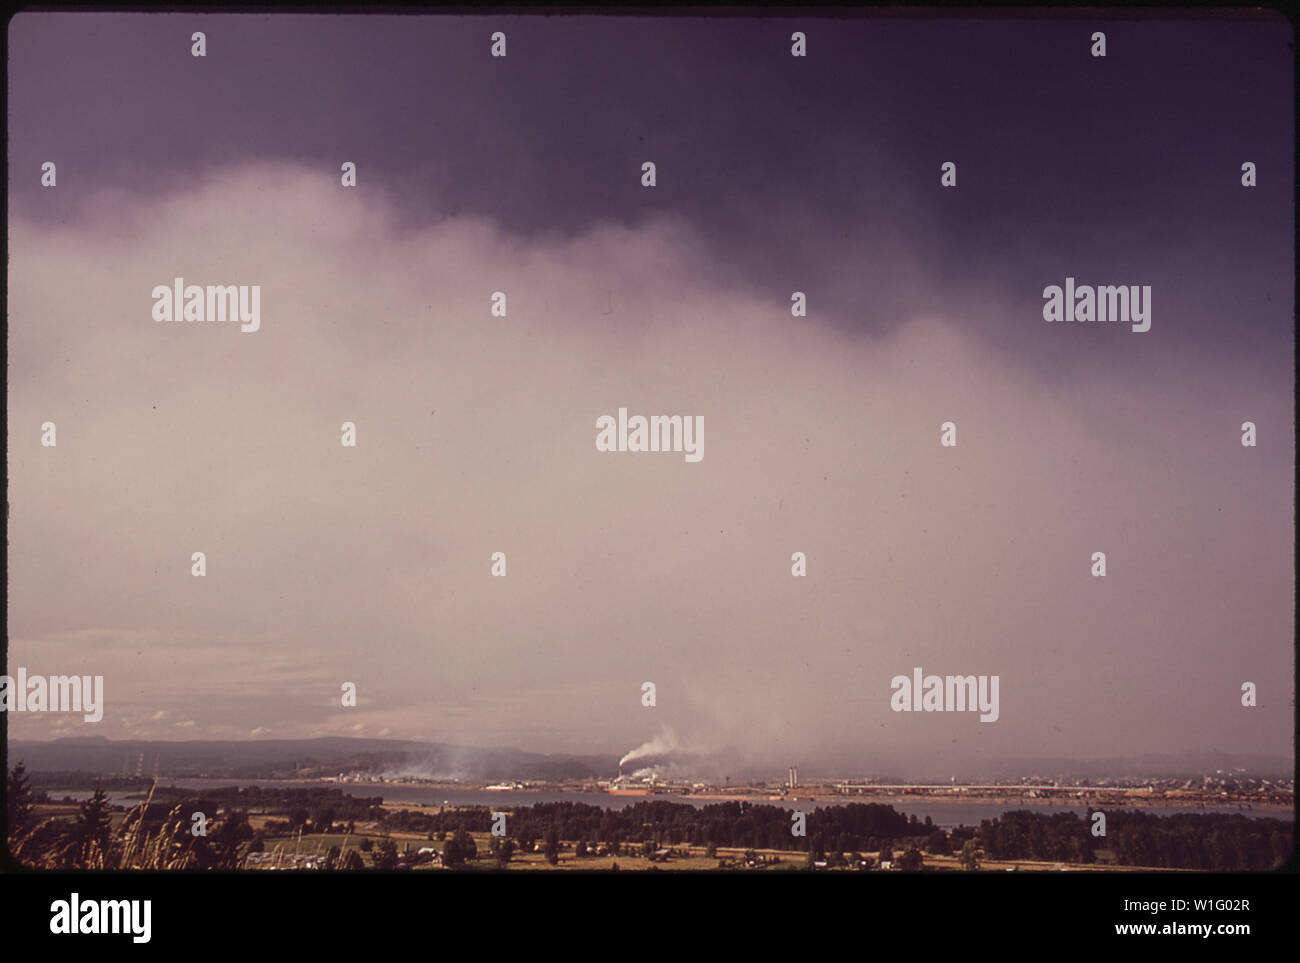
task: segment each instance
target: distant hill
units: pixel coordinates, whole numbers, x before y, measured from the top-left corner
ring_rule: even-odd
[[[1074,778],[1092,777],[1129,778],[1189,778],[1218,771],[1259,778],[1294,775],[1294,760],[1283,757],[1225,752],[1214,750],[1190,750],[1176,753],[1146,754],[1130,757],[1075,760],[1043,759],[1001,763],[997,771],[1022,775],[1033,773],[1057,774]]]
[[[208,776],[254,778],[299,775],[307,776],[330,775],[359,768],[381,773],[476,780],[521,779],[554,780],[589,778],[614,775],[617,769],[618,756],[543,755],[510,748],[480,748],[414,741],[331,737],[305,740],[189,741],[110,740],[101,736],[38,741],[13,740],[7,746],[10,767],[21,759],[29,770],[115,774],[134,773],[142,754],[144,774],[153,774],[155,763],[160,774],[176,777]]]
[[[44,741],[12,740],[8,745],[9,766],[22,759],[30,771],[133,774],[142,754],[144,775],[153,775],[156,757],[159,774],[174,777],[214,776],[227,778],[316,777],[361,769],[377,774],[480,781],[521,780],[565,780],[612,777],[617,771],[619,756],[542,754],[511,748],[487,748],[405,740],[331,737],[305,740],[199,741],[110,740],[103,737],[81,737]],[[1293,759],[1206,750],[1095,759],[1030,758],[994,760],[935,755],[905,762],[880,756],[854,764],[819,766],[811,759],[803,768],[805,780],[828,776],[835,778],[874,778],[880,781],[947,783],[951,777],[973,782],[1015,781],[1028,776],[1069,779],[1195,778],[1221,770],[1226,774],[1258,778],[1293,777]],[[698,777],[767,780],[782,779],[784,771],[756,765],[734,764],[716,772],[701,772]]]
[[[1226,775],[1251,778],[1289,778],[1294,776],[1294,760],[1286,757],[1225,752],[1212,749],[1167,753],[1150,753],[1124,757],[1073,758],[1051,757],[1030,757],[994,759],[970,758],[958,753],[938,753],[906,762],[880,756],[862,775],[884,781],[894,781],[886,774],[900,774],[904,778],[895,781],[922,783],[947,783],[951,777],[970,782],[1007,782],[1029,777],[1080,780],[1114,779],[1197,778],[1221,771]]]

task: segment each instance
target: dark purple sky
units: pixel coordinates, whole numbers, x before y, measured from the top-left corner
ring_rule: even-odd
[[[65,213],[88,193],[101,188],[156,188],[250,158],[329,164],[344,155],[362,165],[364,182],[392,188],[415,225],[462,213],[488,214],[512,231],[575,233],[600,220],[636,225],[652,210],[681,212],[736,267],[738,283],[767,283],[779,294],[796,278],[863,331],[888,331],[904,308],[960,307],[968,287],[996,278],[1033,308],[1046,277],[1140,278],[1159,287],[1162,322],[1139,349],[1221,356],[1226,350],[1287,376],[1292,317],[1293,47],[1289,23],[1220,21],[964,20],[570,17],[112,16],[31,14],[13,20],[10,38],[10,194],[16,210]],[[981,333],[1050,367],[1115,360],[1064,337],[1028,338],[1003,326]],[[950,280],[947,291],[903,287],[871,264],[883,246]],[[68,169],[56,198],[45,198],[29,171],[51,155]],[[660,167],[656,192],[628,192],[624,186],[647,157]],[[822,255],[829,246],[860,257],[862,273],[846,277]],[[502,27],[509,36],[509,57],[484,57],[488,33]],[[939,163],[959,164],[958,190],[935,190]],[[1260,187],[1246,192],[1237,179],[1244,159],[1258,164]],[[796,28],[809,34],[810,57],[789,57],[789,36]],[[208,58],[190,58],[188,33],[206,26]],[[1103,25],[1109,41],[1106,59],[1090,57],[1088,37]]]
[[[88,644],[128,675],[136,639],[183,640],[132,676],[130,720],[105,714],[104,735],[317,735],[350,731],[319,706],[367,665],[358,732],[622,753],[670,723],[682,745],[841,765],[930,754],[1104,756],[1210,747],[1290,755],[1293,663],[1294,43],[1287,21],[539,17],[224,16],[27,13],[9,23],[11,661]],[[264,283],[264,329],[255,335],[153,326],[147,291],[177,275],[211,281]],[[922,661],[928,671],[1003,672],[1001,721],[991,727],[890,714],[888,679]],[[706,416],[708,455],[697,467],[594,453],[594,418],[623,406]],[[1042,289],[1069,276],[1082,283],[1151,285],[1152,331],[1042,322]],[[258,660],[265,693],[231,682],[229,708],[189,713],[194,678],[219,678],[223,651]],[[653,723],[619,701],[645,678],[664,679],[668,700]],[[1285,682],[1253,716],[1234,703],[1244,678]],[[519,553],[507,585],[483,584],[487,551]],[[480,328],[487,292],[508,289],[511,324]],[[1078,562],[1100,547],[1121,560],[1103,588]],[[194,541],[223,558],[205,584],[187,575]],[[358,460],[339,462],[338,422],[364,425]],[[805,596],[788,572],[791,550],[816,552]],[[952,417],[963,427],[959,449],[940,451],[937,424]],[[32,430],[48,417],[61,423],[56,457]],[[809,293],[809,317],[790,327],[791,291]],[[1261,448],[1241,449],[1238,425],[1261,422]],[[87,536],[110,571],[81,571]],[[356,191],[337,185],[343,160],[359,164]],[[488,57],[489,34],[507,32],[508,57]],[[957,189],[938,186],[942,162],[958,163]],[[658,187],[639,187],[641,161],[657,163]],[[790,57],[791,31],[807,33],[809,57]],[[58,162],[57,190],[38,183],[45,160]],[[192,31],[206,31],[207,58],[190,57]],[[1093,30],[1107,33],[1107,57],[1088,55]],[[1257,164],[1259,187],[1240,186],[1242,162]]]

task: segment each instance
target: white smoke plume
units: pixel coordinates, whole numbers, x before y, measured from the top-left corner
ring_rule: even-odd
[[[673,730],[668,726],[664,724],[659,735],[628,752],[619,760],[619,768],[629,762],[644,758],[665,756],[682,751],[683,747]]]

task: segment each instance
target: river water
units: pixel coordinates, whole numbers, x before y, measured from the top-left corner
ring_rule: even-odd
[[[575,802],[615,810],[644,801],[667,801],[703,807],[720,800],[670,794],[643,796],[621,796],[598,792],[568,791],[490,791],[388,783],[375,785],[313,781],[190,779],[163,780],[159,784],[192,789],[210,789],[235,785],[241,786],[338,788],[355,797],[382,797],[385,803],[488,807],[498,809],[525,807],[544,802]],[[1096,808],[1081,804],[1046,803],[1027,800],[1012,803],[906,797],[827,796],[815,800],[773,800],[757,795],[743,798],[753,803],[803,811],[855,802],[878,802],[923,822],[928,815],[936,826],[950,828],[959,825],[978,826],[981,820],[996,818],[1009,810],[1026,810],[1043,813],[1074,812],[1085,817]],[[1107,807],[1164,815],[1179,813],[1237,813],[1254,818],[1276,818],[1294,822],[1294,811],[1240,807],[1236,804],[1193,806],[1128,805]],[[111,802],[129,805],[138,801],[135,791],[109,791]],[[89,790],[49,789],[51,799],[60,799],[65,795],[80,799],[90,796]]]

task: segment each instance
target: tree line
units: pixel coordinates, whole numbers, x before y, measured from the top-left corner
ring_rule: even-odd
[[[337,788],[315,787],[288,787],[234,786],[196,790],[169,786],[155,788],[153,797],[156,802],[167,803],[188,799],[199,798],[214,808],[233,809],[291,814],[301,809],[310,815],[328,809],[336,820],[378,820],[383,814],[383,797],[361,797],[348,794]]]
[[[689,843],[727,847],[809,851],[815,839],[824,841],[823,847],[843,852],[878,849],[884,843],[909,838],[919,841],[934,831],[931,823],[902,815],[888,805],[855,803],[806,812],[806,836],[791,836],[791,810],[743,801],[722,802],[699,807],[665,800],[641,801],[619,811],[577,802],[549,802],[513,809],[508,818],[508,833],[527,849],[553,832],[562,840],[600,841],[618,848],[631,843],[638,849],[646,842],[667,846]],[[390,812],[379,822],[383,828],[432,834],[466,829],[487,831],[491,824],[491,810],[481,806],[437,813]]]
[[[1090,863],[1097,861],[1099,852],[1107,851],[1118,865],[1221,871],[1270,870],[1282,864],[1293,852],[1294,822],[1270,818],[1252,818],[1236,813],[1179,813],[1159,815],[1132,810],[1106,811],[1106,835],[1093,836],[1093,821],[1074,813],[1007,812],[997,819],[983,820],[977,834],[988,858]]]

